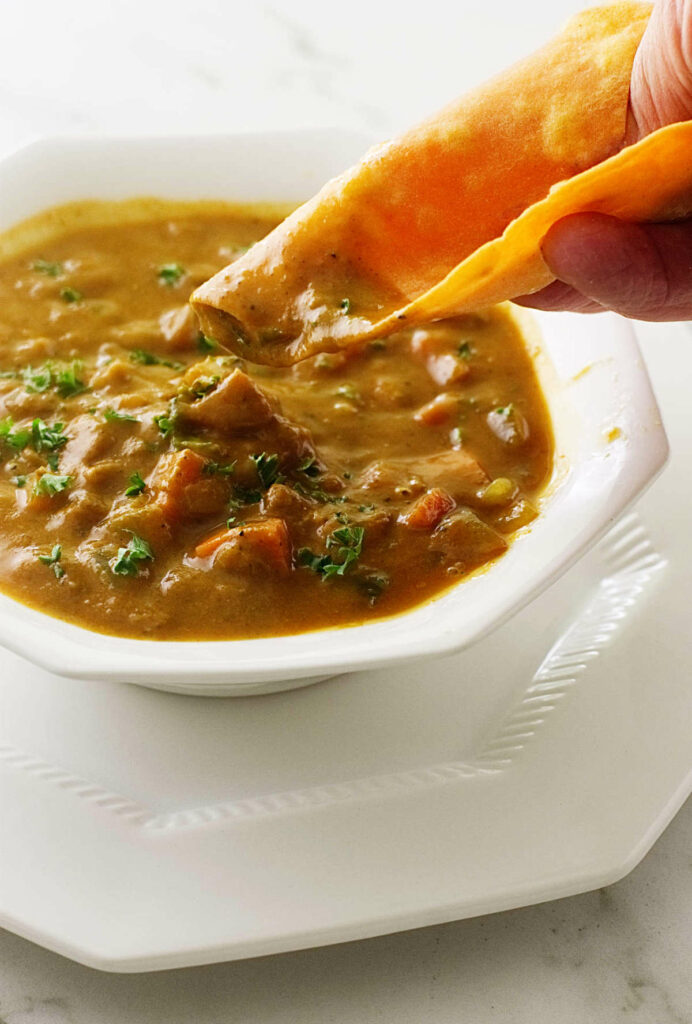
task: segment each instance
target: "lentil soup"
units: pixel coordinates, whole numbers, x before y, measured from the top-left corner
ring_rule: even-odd
[[[274,227],[278,219],[258,210],[185,203],[154,204],[149,214],[126,204],[103,204],[100,223],[65,224],[33,241],[0,260],[0,589],[32,607],[96,631],[131,637],[166,640],[228,639],[290,634],[393,615],[427,600],[503,553],[513,533],[531,523],[553,464],[553,439],[547,411],[521,332],[505,306],[411,329],[333,354],[321,354],[286,369],[252,365],[201,334],[188,302],[191,291]]]

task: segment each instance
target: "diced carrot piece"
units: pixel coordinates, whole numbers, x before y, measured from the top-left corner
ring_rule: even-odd
[[[194,553],[196,557],[205,558],[211,555],[225,542],[233,539],[236,535],[237,528],[231,529],[227,527],[221,527],[202,541],[195,547]]]
[[[399,521],[414,530],[434,530],[447,513],[453,510],[456,504],[453,498],[445,491],[439,488],[434,488],[427,491],[411,505],[407,511],[399,516]]]
[[[169,519],[188,519],[213,513],[225,505],[228,495],[227,483],[217,477],[204,475],[206,459],[188,448],[175,452],[167,453],[160,459],[151,482],[150,488],[155,500],[162,508]]]
[[[420,408],[414,415],[414,420],[426,426],[437,426],[448,422],[453,419],[459,410],[459,403],[456,396],[446,393],[442,393]]]
[[[257,520],[242,526],[218,530],[195,547],[195,556],[202,558],[210,557],[218,552],[224,555],[222,566],[231,570],[248,571],[267,567],[285,576],[291,569],[291,546],[288,532],[285,522],[278,518],[269,518],[262,520]]]

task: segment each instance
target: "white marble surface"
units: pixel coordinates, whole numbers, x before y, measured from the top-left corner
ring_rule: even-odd
[[[370,0],[337,5],[315,0],[254,4],[225,0],[68,0],[19,4],[4,0],[0,41],[0,156],[40,135],[60,133],[189,133],[337,124],[384,136],[429,111],[536,45],[581,3],[570,0],[498,0],[493,4],[432,0],[411,9]],[[142,976],[108,976],[76,965],[6,933],[0,934],[0,1024],[165,1024],[233,1022],[273,1024],[450,1022],[550,1024],[684,1024],[692,1021],[692,803],[688,803],[643,863],[629,878],[606,890],[542,906],[381,939],[241,963]]]
[[[4,1024],[420,1024],[688,1024],[692,1019],[690,956],[692,929],[692,802],[688,802],[642,864],[626,880],[603,890],[531,908],[361,942],[229,964],[142,975],[106,975],[70,962],[7,933],[0,933],[0,1021]]]

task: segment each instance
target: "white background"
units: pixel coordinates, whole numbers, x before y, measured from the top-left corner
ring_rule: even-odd
[[[0,156],[38,136],[70,133],[183,133],[330,125],[361,129],[382,138],[426,114],[543,41],[580,5],[566,0],[498,0],[494,3],[426,1],[418,5],[303,0],[287,3],[156,0],[1,0],[0,14]],[[108,976],[74,965],[8,934],[0,934],[0,1020],[5,1024],[214,1024],[226,1022],[273,1024],[407,1024],[411,1023],[608,1024],[683,1024],[692,1020],[690,957],[692,810],[689,803],[641,866],[628,879],[607,890],[548,905],[377,940],[235,964],[143,976]]]

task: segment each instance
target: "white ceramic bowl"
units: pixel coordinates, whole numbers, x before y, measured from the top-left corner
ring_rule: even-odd
[[[225,696],[265,693],[302,685],[340,672],[444,655],[464,648],[506,620],[566,570],[620,516],[663,466],[669,450],[657,407],[631,326],[613,315],[540,314],[536,317],[541,339],[532,344],[553,420],[558,452],[555,472],[539,517],[497,563],[434,600],[397,617],[364,625],[279,638],[187,643],[121,639],[94,633],[45,615],[0,595],[0,644],[53,672],[76,678],[125,681],[174,692]],[[52,139],[33,144],[0,163],[0,231],[51,205],[87,198],[116,199],[151,194],[171,198],[222,198],[238,201],[301,201],[362,154],[369,140],[336,130],[195,138],[135,139]]]

